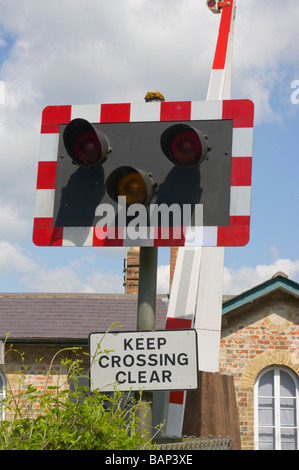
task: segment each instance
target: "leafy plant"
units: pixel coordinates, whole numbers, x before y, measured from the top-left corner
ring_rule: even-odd
[[[55,384],[51,386],[53,374],[52,368],[58,354],[70,350],[77,353],[79,348],[64,348],[54,355],[48,370],[43,391],[31,384],[24,386],[26,378],[26,370],[25,365],[19,373],[19,390],[15,393],[8,382],[8,395],[3,404],[10,413],[13,419],[1,421],[0,426],[0,450],[124,450],[145,448],[151,441],[151,435],[140,433],[140,422],[137,416],[137,410],[143,409],[143,415],[147,412],[142,397],[137,399],[133,396],[122,393],[116,390],[114,394],[105,394],[98,390],[90,392],[89,387],[81,385],[82,377],[89,378],[83,375],[82,360],[78,358],[74,360],[64,359],[60,363],[68,368],[68,377],[59,376]]]

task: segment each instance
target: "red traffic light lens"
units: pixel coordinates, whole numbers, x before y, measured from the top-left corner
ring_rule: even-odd
[[[170,151],[173,159],[179,164],[186,166],[193,166],[197,164],[200,160],[202,155],[202,147],[201,142],[199,138],[195,132],[191,129],[187,129],[177,133],[172,139],[170,143]]]
[[[141,204],[145,204],[147,199],[147,190],[146,185],[141,175],[136,171],[128,171],[122,175],[119,179],[117,183],[117,188],[116,186],[118,196],[122,196],[126,197],[126,204],[129,205],[136,203]]]
[[[162,150],[168,159],[178,166],[187,167],[198,167],[208,155],[208,148],[207,139],[201,131],[185,124],[176,124],[168,128],[162,133],[160,142]]]
[[[101,144],[95,133],[83,133],[76,139],[73,145],[73,152],[76,158],[76,162],[86,166],[95,164],[100,161],[102,154],[102,149]]]
[[[207,0],[206,2],[208,7],[212,13],[219,14],[221,11],[221,7],[222,7],[225,2],[221,2],[221,6],[220,8],[219,1],[217,0]],[[229,1],[228,4],[229,6]]]
[[[63,133],[63,139],[66,151],[75,163],[86,168],[96,166],[104,162],[111,151],[108,139],[100,130],[84,119],[76,118],[67,125]]]

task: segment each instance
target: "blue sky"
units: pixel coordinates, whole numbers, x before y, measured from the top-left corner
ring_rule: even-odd
[[[0,79],[5,85],[5,100],[0,106],[0,156],[1,160],[0,185],[0,292],[123,292],[123,267],[124,249],[60,248],[35,247],[31,241],[41,116],[42,110],[46,105],[69,104],[84,104],[143,101],[147,91],[160,91],[168,101],[205,99],[215,50],[220,18],[210,13],[204,0],[171,0],[171,11],[168,0],[55,0],[46,3],[39,0],[0,0]],[[299,79],[299,42],[297,0],[290,0],[287,7],[279,0],[237,0],[232,78],[232,98],[251,99],[255,104],[251,238],[247,247],[225,249],[224,292],[233,294],[241,292],[283,270],[292,279],[299,282],[298,217],[299,197],[298,175],[299,171],[299,105],[291,102],[292,82]],[[158,291],[167,292],[169,268],[169,249],[159,249]]]

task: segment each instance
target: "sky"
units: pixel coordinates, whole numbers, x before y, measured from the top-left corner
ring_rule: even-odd
[[[123,293],[123,262],[126,251],[122,248],[36,247],[32,241],[32,226],[34,214],[36,180],[42,109],[49,105],[143,102],[147,91],[158,91],[169,101],[205,100],[216,46],[220,17],[211,13],[203,0],[52,0],[48,2],[37,0],[0,1],[0,292],[46,292]],[[299,171],[299,57],[298,0],[237,0],[233,56],[231,99],[251,99],[255,105],[250,242],[244,247],[225,248],[224,294],[238,294],[268,279],[280,270],[299,283],[298,217],[299,199],[298,175]],[[159,248],[158,293],[168,293],[169,261],[169,248]]]

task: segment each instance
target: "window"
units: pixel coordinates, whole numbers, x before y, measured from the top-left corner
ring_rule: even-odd
[[[255,385],[255,448],[261,450],[299,450],[298,424],[299,392],[299,381],[297,376],[289,369],[275,366],[263,370],[257,378]]]
[[[5,417],[5,411],[2,402],[5,397],[5,392],[6,382],[5,377],[1,371],[0,372],[0,421],[2,421]]]

